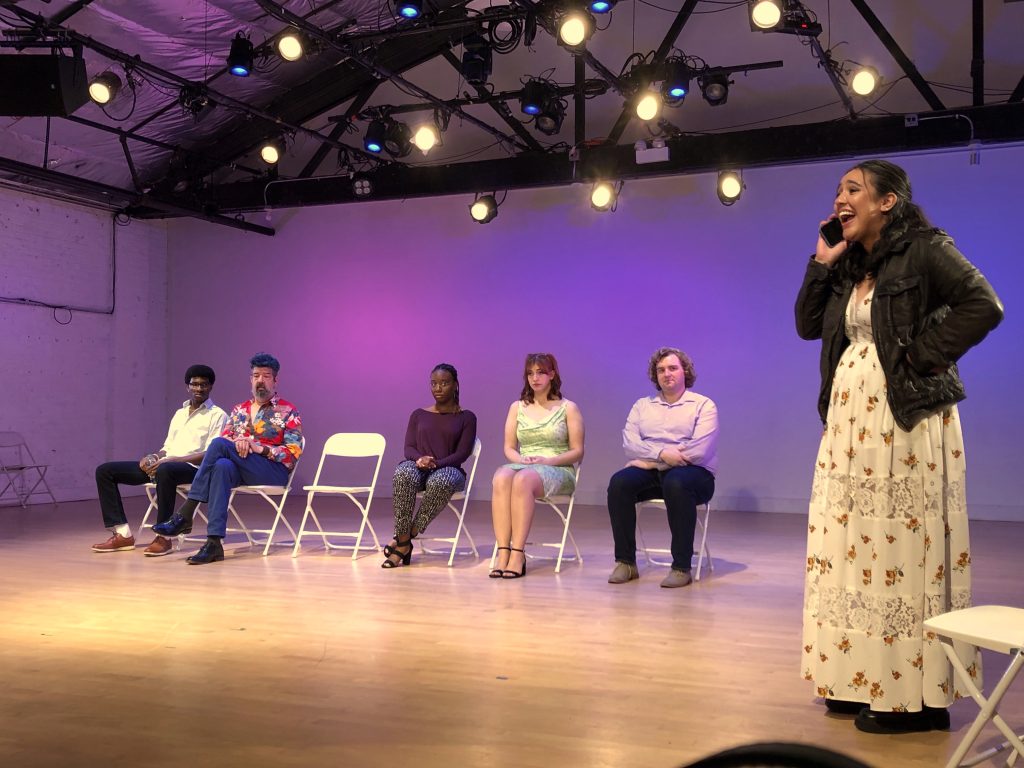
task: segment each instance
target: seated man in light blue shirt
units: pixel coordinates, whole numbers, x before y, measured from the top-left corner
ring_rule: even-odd
[[[623,443],[628,466],[612,475],[607,492],[608,506],[614,540],[616,565],[608,580],[615,585],[639,578],[636,562],[636,505],[639,501],[664,498],[671,534],[672,567],[660,586],[668,588],[682,587],[691,583],[691,563],[698,505],[708,502],[713,496],[717,463],[718,414],[714,401],[688,389],[696,379],[693,363],[687,355],[675,348],[662,347],[651,356],[648,375],[658,391],[657,395],[639,399],[632,407],[623,432]]]

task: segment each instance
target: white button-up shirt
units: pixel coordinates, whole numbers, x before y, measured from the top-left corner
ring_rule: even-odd
[[[212,440],[221,435],[227,420],[227,413],[213,403],[212,399],[207,399],[195,412],[190,414],[190,401],[186,400],[172,418],[162,449],[168,457],[179,457],[206,450]]]
[[[623,446],[627,458],[647,468],[665,470],[670,467],[659,459],[660,452],[667,447],[679,447],[689,464],[703,467],[714,475],[717,471],[717,450],[718,420],[717,407],[711,399],[691,391],[686,391],[678,401],[669,404],[659,394],[639,399],[632,407],[623,432]]]

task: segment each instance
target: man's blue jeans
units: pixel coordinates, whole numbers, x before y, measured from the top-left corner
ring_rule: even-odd
[[[208,521],[207,536],[224,537],[226,530],[229,500],[232,489],[241,485],[287,485],[289,472],[285,465],[251,453],[244,459],[240,457],[232,441],[225,438],[216,438],[210,443],[198,472],[192,482],[188,498],[206,504]]]

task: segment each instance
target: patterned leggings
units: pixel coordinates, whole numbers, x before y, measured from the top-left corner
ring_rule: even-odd
[[[448,503],[454,493],[464,489],[466,480],[462,472],[453,467],[444,467],[433,470],[420,470],[413,461],[407,460],[400,463],[395,471],[393,479],[393,500],[396,540],[406,538],[414,526],[420,534]],[[413,514],[415,505],[416,494],[421,491],[425,491],[414,520]]]

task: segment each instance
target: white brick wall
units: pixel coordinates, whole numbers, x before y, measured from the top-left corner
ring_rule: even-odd
[[[75,205],[24,194],[21,190],[0,187],[0,296],[108,310],[111,297],[111,251],[116,255],[116,306],[113,314],[62,310],[0,302],[0,357],[5,363],[1,392],[5,401],[0,429],[25,433],[37,460],[51,464],[47,479],[60,500],[95,498],[94,467],[103,460],[135,458],[160,446],[167,424],[167,276],[166,233],[164,223],[134,221],[116,228],[109,214]]]

